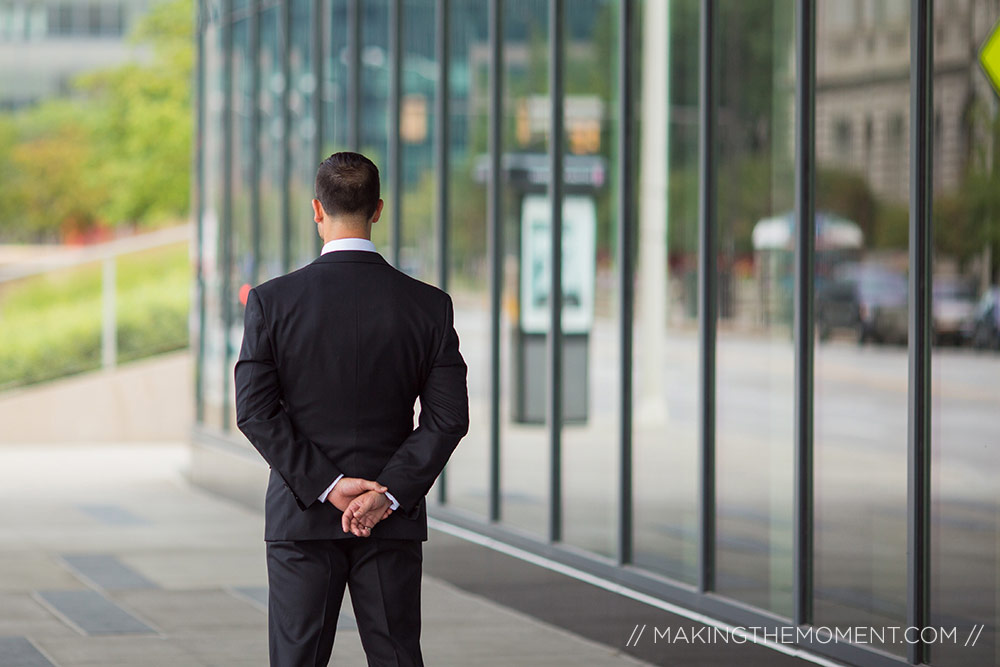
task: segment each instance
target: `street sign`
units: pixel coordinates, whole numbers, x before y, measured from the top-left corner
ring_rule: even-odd
[[[998,94],[1000,94],[1000,22],[993,29],[983,46],[980,52],[980,62],[983,68]]]

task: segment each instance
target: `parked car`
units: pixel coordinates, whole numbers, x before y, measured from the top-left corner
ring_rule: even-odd
[[[818,292],[816,299],[816,323],[821,340],[826,340],[838,330],[848,330],[862,344],[869,341],[880,343],[889,342],[905,343],[907,336],[907,316],[908,290],[905,276],[879,265],[861,263],[845,265]]]
[[[963,329],[973,315],[977,305],[975,284],[956,277],[940,277],[933,280],[932,317],[935,344],[953,343],[958,345],[964,340]]]
[[[972,315],[967,321],[963,329],[964,339],[975,348],[1000,350],[1000,286],[993,286],[985,292],[976,306]]]

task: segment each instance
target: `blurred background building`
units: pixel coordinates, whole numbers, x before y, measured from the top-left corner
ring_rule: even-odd
[[[909,17],[909,3],[905,0],[889,0],[875,3],[836,2],[820,3],[823,14],[817,35],[818,64],[817,77],[817,159],[865,174],[876,194],[904,203],[908,196]],[[982,75],[978,59],[979,49],[990,27],[990,3],[973,0],[936,1],[935,6],[934,47],[935,51],[934,184],[938,192],[957,188],[973,156],[973,144],[977,141],[967,117],[978,101],[990,100],[990,82]]]
[[[0,4],[0,109],[26,106],[57,94],[69,92],[71,79],[81,73],[126,62],[137,57],[138,50],[127,43],[125,38],[149,4],[148,0],[6,0]]]

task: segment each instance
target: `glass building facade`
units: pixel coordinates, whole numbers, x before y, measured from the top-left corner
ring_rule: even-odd
[[[327,154],[346,149],[365,152],[381,167],[385,212],[372,233],[379,250],[396,268],[450,291],[468,372],[472,427],[432,492],[431,515],[729,623],[763,628],[936,628],[845,643],[803,633],[798,643],[804,649],[856,664],[999,665],[1000,575],[1000,99],[978,64],[978,51],[1000,17],[1000,0],[201,0],[199,7],[197,201],[197,416],[194,439],[255,455],[235,427],[232,370],[241,341],[243,304],[248,287],[313,261],[321,247],[309,209],[315,168]]]

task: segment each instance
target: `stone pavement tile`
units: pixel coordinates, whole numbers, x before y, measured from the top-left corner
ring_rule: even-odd
[[[60,558],[79,579],[104,590],[141,589],[155,588],[156,584],[124,563],[115,556],[110,554],[61,554]]]
[[[247,602],[262,612],[266,613],[268,600],[268,590],[266,586],[240,586],[238,587],[228,587],[226,590],[232,593],[238,598]]]
[[[365,655],[357,629],[338,629],[330,665],[337,667],[349,667],[355,665],[366,665]],[[427,659],[425,652],[425,662],[429,665],[441,664]]]
[[[53,667],[52,662],[35,647],[26,637],[18,636],[0,636],[0,663],[6,667]]]
[[[424,628],[422,634],[423,649],[428,664],[449,665],[477,664],[500,665],[635,665],[645,664],[608,647],[546,624],[456,588],[444,582],[425,576],[423,591]]]
[[[22,533],[10,524],[6,522],[0,516],[0,556],[7,554],[9,552],[19,552],[24,550],[26,542]]]
[[[36,522],[29,526],[16,527],[21,542],[50,552],[97,553],[119,553],[137,549],[154,550],[160,549],[171,550],[227,550],[235,547],[250,548],[255,544],[263,545],[262,532],[255,527],[247,527],[226,535],[227,528],[221,522],[214,531],[209,525],[186,526],[181,522],[166,524],[156,522],[138,526],[109,526],[84,518],[74,522],[53,521],[46,524],[45,518],[38,518]]]
[[[0,555],[0,590],[7,592],[31,591],[42,588],[71,590],[87,588],[56,556],[23,550],[19,552],[8,551]]]
[[[229,631],[234,629],[249,628],[266,633],[266,617],[258,610],[224,590],[210,590],[173,591],[161,590],[136,590],[115,592],[112,597],[154,624],[163,633],[170,636],[180,632],[205,634],[210,635]]]
[[[156,634],[156,630],[130,610],[119,605],[98,591],[89,590],[51,591],[38,591],[35,595],[39,601],[66,622],[83,633],[92,635]]]
[[[204,547],[184,549],[171,548],[155,549],[120,553],[120,560],[165,589],[180,589],[234,587],[261,585],[266,581],[266,565],[263,540],[258,546],[223,549],[219,548],[211,549]]]
[[[61,667],[205,667],[205,663],[175,642],[159,637],[78,637],[65,639],[35,638],[36,644]]]
[[[268,667],[268,648],[265,622],[261,613],[261,626],[248,629],[229,629],[224,632],[198,633],[183,631],[171,634],[170,640],[180,646],[202,664],[212,667]]]
[[[139,526],[149,524],[148,520],[136,514],[131,507],[113,503],[76,503],[73,508],[82,512],[102,524],[114,526]],[[138,503],[130,503],[135,507]]]
[[[79,636],[77,632],[70,628],[55,616],[28,593],[16,593],[0,592],[0,635],[9,636],[29,635],[33,636],[72,637]]]

